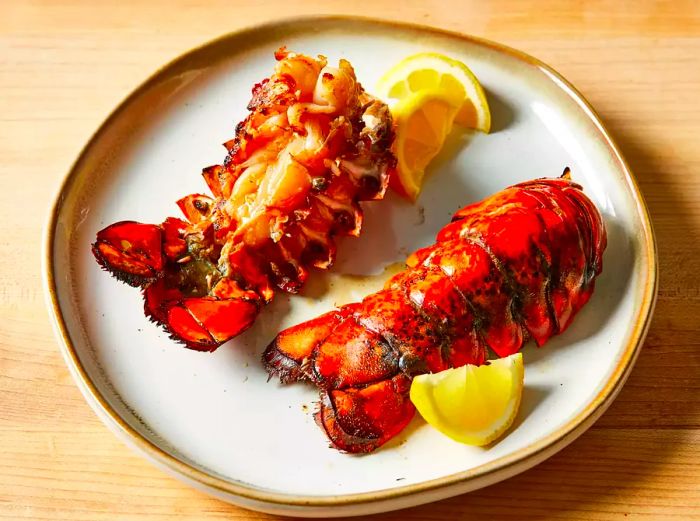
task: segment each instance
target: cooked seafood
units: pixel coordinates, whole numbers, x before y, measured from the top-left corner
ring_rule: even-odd
[[[177,201],[187,221],[170,217],[160,225],[121,221],[99,231],[92,253],[103,268],[130,285],[144,288],[145,314],[164,327],[174,338],[192,349],[210,351],[251,326],[262,306],[271,300],[276,289],[296,293],[307,278],[309,267],[328,268],[333,262],[335,254],[334,235],[359,235],[363,216],[358,202],[383,198],[386,189],[389,169],[396,163],[389,149],[393,138],[391,115],[386,105],[363,91],[349,62],[341,59],[338,67],[329,66],[324,56],[314,58],[280,49],[274,54],[278,61],[273,75],[254,86],[247,119],[237,125],[234,139],[225,144],[229,152],[223,164],[204,169],[203,176],[214,197],[195,193]]]
[[[500,358],[517,352],[530,337],[541,347],[552,335],[563,333],[593,292],[596,275],[600,274],[607,235],[599,212],[577,184],[562,178],[536,180],[518,184],[457,212],[450,223],[438,233],[436,243],[409,256],[406,270],[392,277],[379,292],[281,332],[267,348],[262,358],[268,372],[285,383],[306,379],[319,388],[321,400],[314,417],[335,448],[352,453],[373,451],[400,432],[410,421],[415,411],[408,394],[413,376],[468,364],[484,364],[489,348]]]

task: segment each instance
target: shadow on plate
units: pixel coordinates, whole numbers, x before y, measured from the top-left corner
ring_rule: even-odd
[[[484,89],[488,101],[491,114],[491,134],[496,133],[510,127],[516,120],[516,113],[508,103],[504,101],[505,100],[488,89]]]

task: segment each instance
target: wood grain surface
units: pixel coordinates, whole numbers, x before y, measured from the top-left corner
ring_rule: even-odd
[[[479,491],[437,503],[375,517],[379,519],[446,520],[628,520],[700,519],[700,135],[700,2],[553,2],[537,1],[349,2],[345,0],[236,2],[231,0],[192,0],[95,2],[87,0],[0,0],[0,247],[0,519],[133,520],[273,519],[208,498],[159,471],[124,447],[96,418],[69,377],[50,327],[41,286],[40,264],[41,232],[53,194],[79,150],[109,111],[133,88],[160,65],[193,46],[233,29],[283,16],[311,13],[346,13],[417,22],[485,37],[519,48],[549,63],[577,86],[600,113],[636,174],[652,215],[660,251],[660,291],[655,317],[638,363],[618,399],[594,427],[561,453],[526,473]]]

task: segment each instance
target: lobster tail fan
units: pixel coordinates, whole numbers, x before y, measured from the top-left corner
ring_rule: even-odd
[[[101,267],[126,284],[136,287],[142,287],[154,281],[161,276],[164,263],[164,258],[162,250],[162,230],[159,226],[129,221],[123,221],[112,224],[99,232],[92,246],[92,252]]]

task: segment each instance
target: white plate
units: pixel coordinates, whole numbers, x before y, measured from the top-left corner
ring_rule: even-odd
[[[46,287],[63,353],[79,386],[100,417],[125,441],[161,467],[201,489],[229,501],[255,509],[294,515],[336,515],[361,514],[415,505],[482,487],[527,469],[564,447],[593,423],[615,397],[630,370],[644,336],[656,293],[656,251],[647,213],[630,172],[592,109],[561,76],[534,58],[493,43],[423,28],[347,18],[318,18],[273,24],[226,36],[181,57],[155,74],[116,109],[86,146],[61,189],[47,232]],[[485,86],[493,113],[494,133],[457,135],[435,163],[418,205],[410,205],[390,194],[384,202],[366,204],[365,228],[360,239],[341,240],[339,260],[331,273],[313,273],[314,281],[301,297],[279,296],[248,332],[210,355],[183,349],[144,317],[140,293],[100,271],[89,250],[96,231],[115,221],[126,219],[157,223],[178,212],[173,201],[188,193],[206,191],[200,168],[220,162],[226,153],[220,144],[232,137],[236,123],[244,117],[252,85],[272,72],[274,51],[281,45],[305,53],[350,59],[361,82],[370,90],[382,72],[402,58],[418,51],[437,51],[467,62]],[[461,446],[428,427],[418,416],[397,440],[371,455],[351,456],[332,450],[311,417],[316,390],[306,385],[281,386],[268,380],[259,360],[262,350],[278,330],[326,310],[348,295],[326,290],[338,274],[373,274],[417,247],[428,245],[455,209],[519,181],[560,174],[566,165],[604,215],[609,237],[602,274],[593,297],[569,330],[540,350],[525,347],[526,383],[522,407],[513,430],[488,449]],[[370,284],[359,284],[354,295],[369,291]]]

